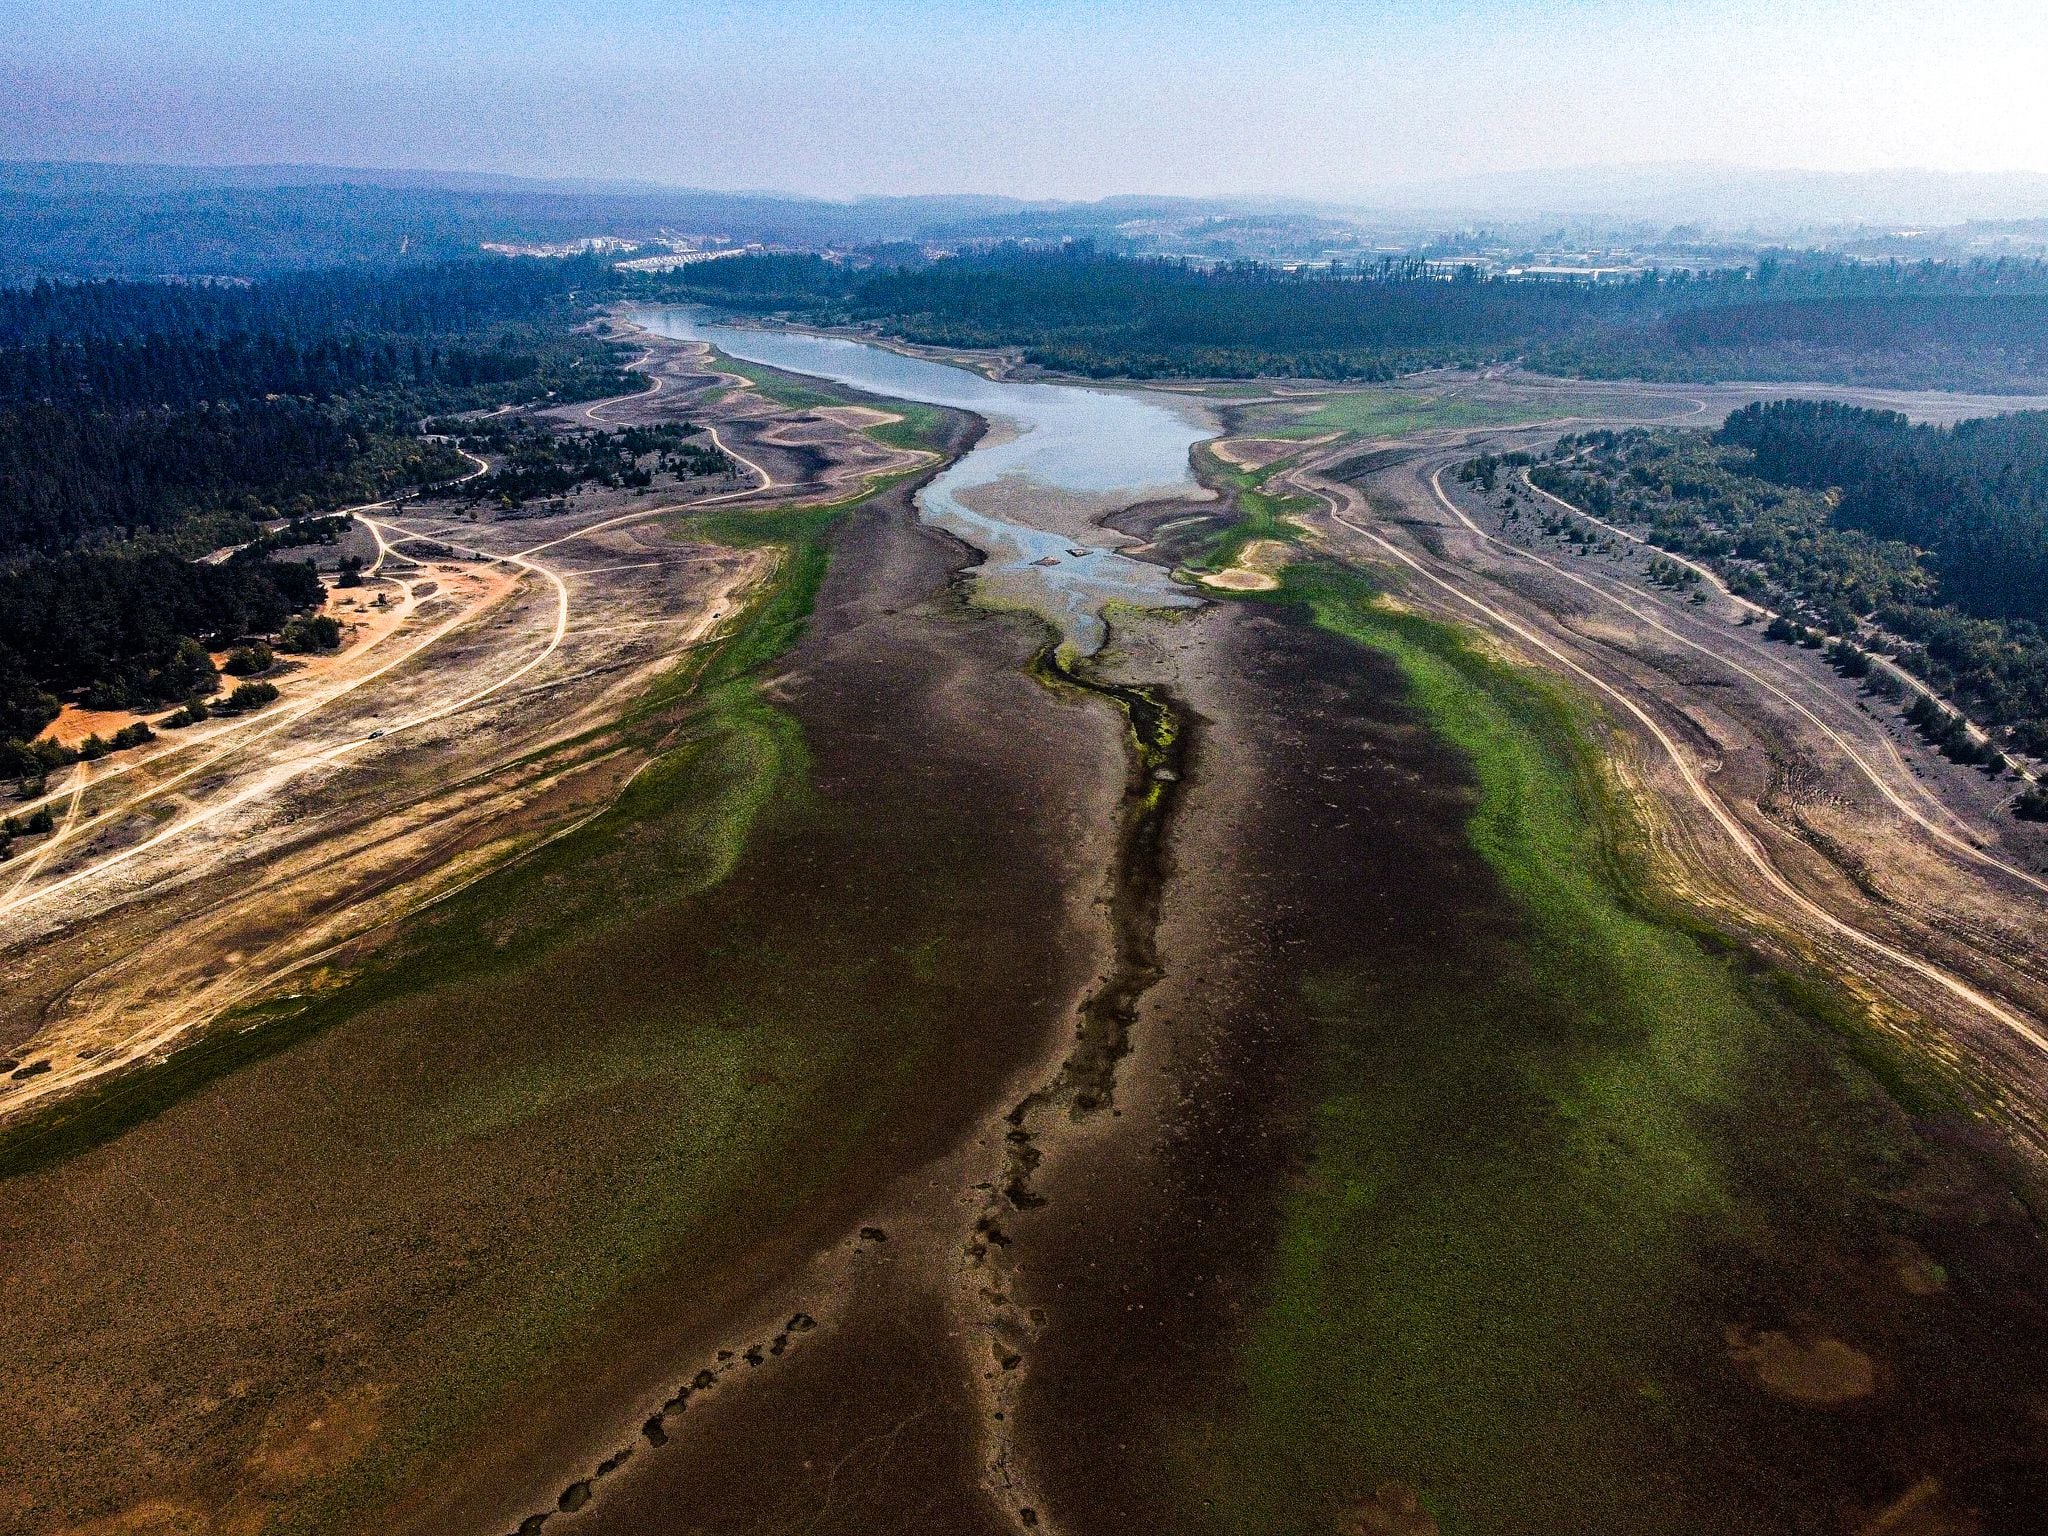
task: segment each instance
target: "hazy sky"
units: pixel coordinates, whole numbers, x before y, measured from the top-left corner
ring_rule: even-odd
[[[704,187],[762,187],[830,194],[964,190],[1089,197],[1115,192],[1260,192],[1344,196],[1408,182],[1524,168],[1703,159],[1770,167],[2048,170],[2048,4],[2033,0],[1473,0],[1462,3],[1080,3],[1076,0],[729,4],[708,0],[328,0],[0,0],[0,157],[327,164],[643,178]]]

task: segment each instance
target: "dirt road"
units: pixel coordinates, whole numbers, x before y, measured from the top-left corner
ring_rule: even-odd
[[[295,781],[329,783],[357,763],[389,765],[411,737],[461,731],[495,705],[522,705],[553,671],[572,632],[624,642],[616,587],[634,570],[680,569],[690,551],[663,539],[657,560],[583,568],[554,557],[579,546],[602,547],[683,511],[761,503],[787,492],[797,501],[841,496],[867,479],[929,462],[929,454],[895,449],[851,479],[831,471],[793,487],[706,424],[710,437],[753,481],[739,489],[663,500],[549,529],[546,537],[503,549],[503,535],[520,527],[403,527],[388,500],[348,509],[377,539],[377,553],[365,576],[396,594],[387,623],[339,658],[331,678],[253,717],[196,728],[93,774],[85,768],[37,804],[64,802],[62,821],[0,896],[0,936],[18,943],[118,907],[133,910],[155,890],[249,855],[248,823],[275,819]],[[313,947],[270,944],[209,969],[205,986],[148,1011],[146,1025],[98,1025],[112,999],[81,1011],[83,977],[65,982],[63,1011],[15,1048],[21,1058],[51,1064],[36,1076],[0,1084],[0,1117],[18,1114],[158,1052],[207,1020],[327,958],[334,941]],[[704,642],[766,567],[762,556],[729,560],[686,619],[663,618],[630,642],[639,655],[674,654]],[[451,552],[434,583],[388,574],[407,547]],[[548,595],[524,643],[496,615],[533,609],[518,587],[536,581]],[[666,380],[660,373],[647,391],[585,407],[585,413],[650,402]],[[306,823],[328,815],[316,796],[290,808],[299,843]],[[468,650],[485,635],[488,658],[448,652],[457,640]],[[491,566],[510,579],[476,584],[470,574]],[[338,817],[360,827],[364,807],[352,803]],[[592,658],[584,656],[569,670],[589,676]],[[489,467],[472,454],[471,480]]]
[[[1575,680],[1612,706],[1669,769],[1673,791],[1705,817],[1699,829],[1674,841],[1731,914],[1744,911],[1797,950],[1817,945],[1888,993],[1946,1019],[1961,1038],[1983,1043],[1986,1024],[2022,1050],[2021,1056],[1992,1044],[1970,1070],[1987,1070],[2027,1138],[2040,1143],[2048,1074],[2048,1031],[2041,1023],[2048,968],[2022,937],[2048,913],[2048,878],[2005,854],[1908,772],[1895,744],[1816,681],[1760,649],[1729,617],[1684,612],[1605,570],[1592,576],[1487,531],[1446,491],[1442,472],[1471,451],[1463,448],[1371,475],[1365,491],[1324,473],[1356,449],[1319,452],[1284,474],[1285,483],[1321,501],[1335,547],[1401,570],[1415,594],[1503,638],[1514,650]],[[1725,725],[1703,727],[1703,708],[1725,723],[1730,706],[1723,694],[1705,704],[1646,641],[1709,664],[1769,707],[1776,724],[1755,716],[1748,726],[1808,739],[1811,751],[1856,777],[1872,806],[1857,835],[1887,850],[1853,862],[1865,890],[1836,867],[1815,867],[1815,839],[1788,839],[1783,813],[1766,814],[1753,776],[1726,773]],[[1954,888],[1971,889],[1969,916],[1958,916]],[[1973,1048],[1952,1043],[1939,1053],[1968,1060]],[[1541,574],[1541,589],[1512,573]],[[1624,633],[1601,614],[1636,626]]]

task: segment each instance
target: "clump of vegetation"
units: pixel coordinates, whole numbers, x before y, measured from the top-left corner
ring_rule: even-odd
[[[660,474],[682,479],[728,473],[735,467],[731,459],[707,441],[696,441],[702,430],[688,421],[593,432],[557,431],[536,421],[490,420],[433,422],[471,452],[500,459],[498,467],[461,485],[460,494],[473,502],[493,501],[512,507],[542,497],[559,496],[586,484],[632,489],[649,489]]]
[[[1530,454],[1522,452],[1499,455],[1488,452],[1466,461],[1457,470],[1459,480],[1476,485],[1483,493],[1491,494],[1497,489],[1501,470],[1527,467],[1535,461]]]
[[[214,706],[216,712],[226,715],[246,713],[261,708],[277,699],[279,691],[275,685],[266,682],[256,681],[241,684],[225,699]]]
[[[45,805],[24,816],[9,815],[0,825],[0,830],[10,837],[45,835],[54,830],[54,817],[49,808]]]
[[[1927,742],[1952,761],[1960,764],[1990,767],[1995,770],[2004,766],[2004,758],[1995,745],[1972,732],[1964,718],[1924,693],[1917,694],[1905,712],[1907,718]]]
[[[223,668],[228,674],[238,677],[250,677],[259,675],[269,670],[275,664],[275,657],[270,645],[261,641],[257,641],[250,644],[234,648],[227,657]]]
[[[1827,661],[1842,675],[1852,679],[1866,678],[1872,670],[1872,663],[1868,654],[1846,637],[1838,637],[1829,644],[1826,650]]]
[[[255,560],[283,550],[312,546],[333,546],[349,529],[354,521],[348,515],[308,518],[294,518],[279,529],[258,535],[237,549],[231,558],[237,560]]]
[[[338,620],[327,614],[297,615],[284,625],[278,636],[278,650],[295,653],[305,653],[336,650],[340,645],[342,630]]]

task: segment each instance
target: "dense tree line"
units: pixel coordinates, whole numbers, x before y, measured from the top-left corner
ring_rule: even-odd
[[[425,415],[550,394],[576,399],[631,389],[612,342],[575,329],[587,306],[578,285],[608,281],[602,264],[475,260],[384,273],[304,272],[252,284],[50,283],[0,296],[0,734],[2,767],[23,773],[38,760],[24,745],[69,696],[91,707],[157,706],[214,688],[206,647],[252,635],[298,633],[322,591],[310,565],[272,560],[262,526],[281,517],[296,519],[459,475],[466,462],[450,445],[419,430]],[[197,564],[193,557],[217,544],[250,542],[225,564]]]
[[[135,340],[153,336],[222,340],[237,336],[275,337],[305,347],[337,337],[445,337],[481,333],[498,324],[551,316],[572,293],[602,289],[613,281],[610,266],[597,258],[553,261],[470,259],[423,267],[374,270],[326,269],[278,275],[254,283],[113,281],[48,282],[0,292],[0,348]]]
[[[33,563],[0,578],[0,641],[16,652],[33,676],[60,691],[80,690],[90,707],[108,708],[182,698],[192,691],[190,679],[175,671],[181,643],[192,638],[216,645],[243,635],[277,632],[296,611],[319,602],[323,591],[310,563],[262,559],[209,564],[158,551],[115,559],[76,553]]]
[[[1537,484],[1603,518],[1643,529],[1654,544],[1713,564],[1733,590],[1791,613],[1785,638],[1830,646],[1830,660],[1853,676],[1868,672],[1864,646],[1885,653],[2028,753],[2048,756],[2048,524],[2038,515],[2040,486],[2048,472],[2048,417],[2033,413],[1978,420],[1947,429],[1913,426],[1901,416],[1803,400],[1745,408],[1714,434],[1640,430],[1569,437],[1530,473]],[[1915,722],[1954,756],[1974,752],[1957,720],[1946,716]]]
[[[38,403],[109,410],[139,407],[188,407],[199,403],[286,395],[318,401],[365,390],[455,388],[512,383],[532,377],[541,366],[537,355],[505,347],[485,350],[387,338],[332,337],[304,345],[273,333],[225,337],[149,335],[141,338],[79,343],[44,342],[0,350],[0,401],[10,405]]]
[[[1096,376],[1302,376],[1380,378],[1420,367],[1521,359],[1537,366],[1594,376],[1840,378],[2007,389],[2048,378],[2048,268],[2038,263],[1875,265],[1820,259],[1765,261],[1755,269],[1703,275],[1673,273],[1600,284],[1451,275],[1412,260],[1294,270],[1250,263],[1200,269],[1178,261],[1118,258],[1079,243],[1056,251],[1011,249],[862,271],[808,256],[752,256],[705,263],[642,282],[643,290],[834,321],[879,324],[915,340],[951,345],[1019,347],[1039,365]]]
[[[174,529],[196,515],[232,509],[254,517],[298,513],[380,495],[397,486],[446,478],[457,462],[445,449],[420,443],[415,425],[421,414],[549,393],[579,399],[631,387],[602,339],[570,336],[564,323],[578,284],[605,280],[601,265],[488,260],[374,275],[351,271],[297,274],[250,285],[131,283],[46,284],[0,297],[0,563],[25,551],[63,549],[85,539]]]
[[[52,553],[87,542],[193,528],[200,543],[234,542],[259,520],[377,498],[396,486],[444,480],[462,471],[461,457],[439,443],[380,429],[363,414],[334,404],[282,397],[112,412],[71,409],[40,403],[0,411],[0,565],[31,552]]]
[[[32,738],[57,713],[58,695],[71,694],[89,709],[140,708],[170,703],[212,690],[218,682],[206,649],[247,633],[276,632],[297,612],[320,601],[322,586],[310,563],[254,559],[205,564],[160,551],[126,556],[78,552],[32,562],[0,576],[0,742]],[[21,753],[0,747],[0,771],[22,771]]]
[[[1718,439],[1749,451],[1753,474],[1782,485],[1841,492],[1835,521],[1883,539],[1900,541],[1928,551],[1944,599],[1970,616],[1993,619],[2048,618],[2048,413],[2028,412],[1966,421],[1952,428],[1910,424],[1905,416],[1824,401],[1786,401],[1752,406],[1729,417]]]

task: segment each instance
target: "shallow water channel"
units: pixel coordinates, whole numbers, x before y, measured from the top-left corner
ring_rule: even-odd
[[[920,515],[984,553],[977,577],[982,600],[1037,611],[1060,630],[1066,649],[1090,655],[1104,642],[1104,610],[1118,604],[1152,608],[1197,606],[1201,600],[1159,567],[1116,553],[1126,538],[1098,525],[1102,516],[1147,500],[1205,496],[1189,469],[1190,447],[1214,433],[1198,407],[1169,397],[1060,384],[995,381],[969,370],[845,338],[717,324],[691,308],[651,308],[636,313],[637,323],[665,338],[706,341],[734,359],[839,383],[869,394],[975,412],[991,425],[977,446],[933,480],[919,495]]]

